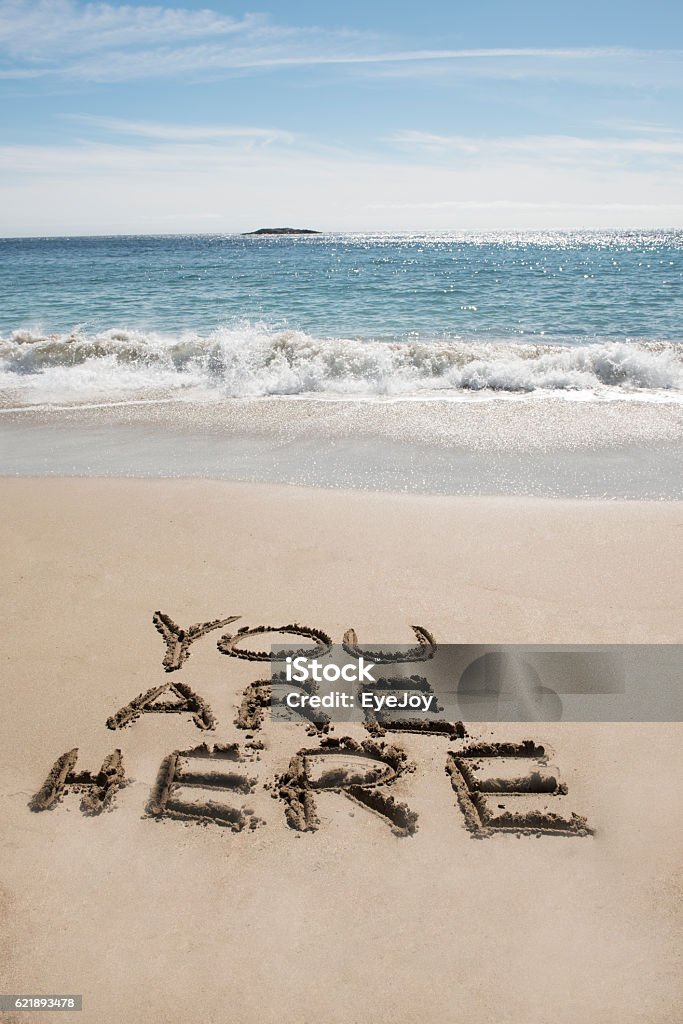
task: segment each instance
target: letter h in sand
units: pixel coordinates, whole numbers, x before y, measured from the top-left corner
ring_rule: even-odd
[[[83,771],[76,773],[75,768],[78,758],[78,748],[74,748],[60,756],[55,762],[40,790],[31,799],[29,806],[32,811],[39,812],[53,809],[69,791],[81,794],[81,809],[84,814],[92,816],[112,807],[116,791],[126,785],[122,753],[119,748],[106,758],[98,772]]]

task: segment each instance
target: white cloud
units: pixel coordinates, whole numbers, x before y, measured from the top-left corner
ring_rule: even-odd
[[[0,234],[54,234],[246,230],[268,223],[298,223],[327,230],[420,230],[603,227],[683,227],[680,175],[669,170],[564,166],[541,160],[536,154],[518,159],[513,166],[505,159],[447,164],[346,153],[332,154],[279,143],[251,149],[236,139],[185,142],[148,140],[138,143],[0,147],[0,185],[6,198],[0,213]]]
[[[229,35],[257,28],[264,21],[259,16],[249,15],[240,20],[207,9],[197,11],[159,6],[122,5],[105,3],[89,3],[80,5],[68,0],[4,0],[0,8],[0,44],[11,55],[29,59],[40,59],[125,46],[163,45],[201,38],[212,38]]]
[[[416,130],[405,130],[394,133],[385,140],[413,152],[424,152],[441,159],[511,160],[534,157],[545,163],[579,163],[585,167],[588,161],[606,163],[631,158],[645,160],[667,161],[683,157],[683,134],[669,133],[656,133],[654,137],[642,136],[619,137],[611,135],[592,137],[564,135],[531,135],[508,137],[476,137],[456,135],[444,135]]]
[[[0,77],[23,77],[48,71],[73,78],[95,81],[124,81],[156,76],[229,73],[326,66],[344,67],[371,74],[398,75],[450,74],[502,78],[540,77],[553,79],[616,80],[637,85],[646,78],[670,86],[683,84],[682,50],[648,51],[622,47],[593,47],[396,49],[387,46],[377,35],[347,30],[328,30],[313,26],[287,26],[273,23],[266,15],[248,14],[238,19],[210,9],[194,10],[161,6],[102,3],[77,4],[74,0],[0,0],[0,53],[15,64],[0,71]]]
[[[635,86],[650,81],[670,87],[680,87],[683,80],[683,65],[680,51],[641,51],[616,48],[582,49],[381,50],[350,48],[345,36],[338,38],[334,33],[287,32],[280,41],[274,27],[265,39],[260,32],[247,33],[242,46],[214,42],[182,47],[160,47],[142,52],[110,51],[105,62],[99,57],[85,58],[64,67],[62,72],[68,76],[97,81],[113,81],[193,73],[224,73],[272,71],[296,68],[337,67],[386,76],[452,75],[498,79],[537,78],[594,82],[615,82]]]
[[[668,136],[681,134],[679,129],[664,125],[660,123],[636,123],[628,121],[610,120],[612,121],[605,121],[597,122],[598,127],[618,132],[643,135],[663,135]]]
[[[597,211],[602,212],[623,212],[640,211],[650,213],[661,211],[676,211],[680,217],[683,212],[683,202],[662,204],[642,202],[605,202],[601,203],[549,201],[520,201],[499,199],[495,200],[449,200],[432,202],[398,203],[389,204],[383,203],[373,204],[373,209],[390,210],[421,210],[437,211],[446,210],[503,211],[507,212],[514,211],[552,211],[582,213]]]
[[[275,142],[291,144],[296,139],[293,133],[278,129],[252,126],[224,125],[180,124],[139,121],[95,115],[68,115],[68,119],[92,128],[101,130],[112,136],[132,136],[155,140],[181,142],[221,142],[231,140],[269,144]]]

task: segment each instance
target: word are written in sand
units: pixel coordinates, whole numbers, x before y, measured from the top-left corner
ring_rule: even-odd
[[[502,832],[586,836],[593,833],[585,818],[569,809],[567,789],[543,746],[530,739],[519,742],[481,742],[470,740],[462,721],[413,722],[370,715],[363,724],[370,736],[361,742],[349,736],[331,737],[332,725],[323,718],[309,719],[302,710],[298,723],[316,743],[294,751],[287,770],[276,776],[264,771],[262,734],[265,710],[273,701],[272,679],[258,679],[244,688],[234,724],[246,733],[245,742],[203,744],[170,753],[162,761],[144,812],[147,817],[223,826],[234,832],[258,829],[268,824],[252,807],[257,789],[267,790],[282,804],[287,825],[300,832],[315,832],[321,824],[316,805],[317,793],[332,792],[382,817],[396,836],[409,836],[418,830],[418,814],[392,793],[392,788],[410,789],[409,778],[419,768],[400,747],[386,739],[387,733],[411,733],[440,737],[448,743],[443,763],[465,826],[474,836],[483,837]],[[116,809],[116,795],[128,782],[120,748],[107,756],[98,771],[77,770],[78,747],[61,754],[28,806],[37,813],[55,808],[68,793],[79,794],[81,811],[88,816]],[[293,624],[282,626],[259,626],[221,634],[217,647],[223,656],[270,663],[275,657],[323,657],[333,642],[323,630]],[[111,731],[131,726],[145,713],[188,714],[200,732],[215,730],[217,722],[209,704],[189,686],[173,678],[140,694],[105,721]],[[237,616],[196,624],[184,629],[160,611],[152,619],[166,646],[162,664],[166,673],[180,672],[190,655],[193,644],[206,635],[230,625]],[[429,630],[413,626],[418,645],[400,654],[386,655],[385,661],[420,662],[432,657],[436,645]],[[303,637],[310,647],[284,651],[255,650],[242,643],[265,634]],[[381,651],[361,651],[353,629],[344,634],[344,648],[354,656],[368,655],[375,663],[384,660]],[[420,682],[420,676],[385,681],[385,685],[405,688]]]

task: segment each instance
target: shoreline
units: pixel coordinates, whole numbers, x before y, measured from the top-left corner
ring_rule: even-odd
[[[200,478],[393,493],[510,495],[574,499],[683,500],[683,404],[643,402],[580,403],[561,399],[509,400],[436,404],[418,401],[382,403],[317,401],[279,398],[214,402],[158,401],[146,404],[6,411],[0,415],[0,475]]]
[[[84,484],[165,485],[201,486],[205,485],[261,492],[268,496],[270,492],[284,495],[297,493],[314,498],[320,494],[343,499],[370,498],[405,501],[450,503],[452,507],[473,508],[478,505],[519,508],[526,505],[539,508],[572,509],[633,508],[654,509],[662,507],[683,508],[683,498],[624,497],[584,495],[580,496],[549,494],[500,492],[496,493],[431,491],[404,489],[388,489],[341,485],[326,486],[295,481],[274,481],[267,479],[235,479],[227,477],[197,475],[133,474],[128,475],[99,473],[52,473],[34,472],[10,473],[0,472],[0,486],[17,483]]]

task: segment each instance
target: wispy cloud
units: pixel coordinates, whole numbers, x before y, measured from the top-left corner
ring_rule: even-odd
[[[659,123],[654,123],[636,122],[621,120],[607,120],[597,122],[596,126],[601,129],[606,129],[617,133],[636,134],[646,136],[656,136],[661,135],[668,136],[677,135],[683,137],[683,135],[679,129]]]
[[[680,51],[641,51],[616,48],[586,49],[376,50],[356,47],[351,48],[345,35],[308,30],[286,31],[279,40],[277,27],[272,26],[267,37],[261,29],[246,31],[240,46],[212,42],[193,46],[163,47],[134,52],[119,50],[109,52],[106,62],[98,57],[84,58],[61,68],[65,75],[97,81],[114,81],[193,73],[238,73],[328,67],[355,69],[382,75],[421,76],[425,74],[469,76],[496,79],[544,78],[554,80],[616,81],[637,86],[646,79],[672,86],[683,83],[683,61]]]
[[[184,142],[224,142],[232,140],[240,143],[249,142],[268,144],[276,142],[290,144],[296,139],[294,133],[274,128],[235,125],[183,124],[140,121],[102,116],[83,115],[67,115],[68,120],[105,132],[109,136],[134,137],[157,141]]]
[[[0,78],[20,77],[49,73],[92,81],[122,81],[170,75],[243,73],[293,68],[345,67],[375,74],[405,74],[446,73],[497,78],[541,77],[587,79],[616,77],[623,81],[641,81],[644,75],[683,85],[683,50],[648,51],[622,47],[524,47],[416,49],[392,47],[375,34],[348,30],[277,24],[264,14],[248,14],[238,19],[210,9],[196,10],[158,6],[88,3],[80,5],[73,0],[0,0],[0,55],[5,59]]]
[[[240,19],[210,9],[194,10],[158,5],[117,4],[104,2],[80,4],[72,0],[0,0],[0,56],[7,65],[0,72],[0,77],[27,77],[32,73],[50,73],[98,81],[115,81],[207,70],[267,67],[280,62],[305,62],[317,53],[321,59],[335,54],[339,47],[367,44],[374,38],[369,34],[345,30],[329,31],[312,26],[294,27],[274,24],[266,14],[247,14]]]
[[[445,135],[415,130],[403,130],[390,135],[386,141],[404,148],[413,154],[420,152],[445,159],[455,156],[477,160],[513,159],[534,157],[546,162],[579,162],[584,165],[590,160],[605,161],[628,158],[655,159],[683,158],[683,134],[672,132],[657,132],[653,136],[624,136],[605,135],[598,137],[587,137],[567,135],[525,135],[510,137],[474,137],[458,135]]]
[[[265,21],[261,16],[251,14],[239,20],[207,9],[199,11],[159,6],[122,5],[106,3],[88,3],[80,6],[70,0],[3,0],[0,10],[0,44],[9,55],[25,59],[46,59],[75,54],[129,46],[139,48],[150,44],[163,45],[202,38],[222,37],[257,29]]]
[[[395,210],[438,211],[511,211],[534,212],[542,211],[563,212],[629,212],[634,211],[649,212],[660,211],[664,209],[683,214],[683,202],[666,204],[647,202],[604,202],[598,203],[586,202],[540,201],[518,201],[506,199],[496,200],[447,200],[431,202],[397,203],[377,203],[372,205],[372,209]]]

